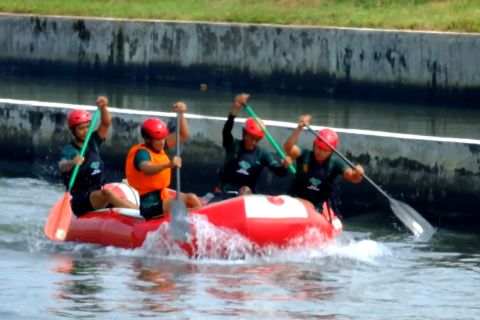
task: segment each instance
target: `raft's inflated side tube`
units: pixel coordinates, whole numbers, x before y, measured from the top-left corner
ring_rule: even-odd
[[[215,226],[227,228],[234,230],[260,247],[271,245],[282,247],[288,245],[292,239],[305,235],[306,231],[314,229],[323,237],[318,241],[328,241],[342,232],[342,224],[333,212],[328,216],[328,209],[324,207],[324,214],[320,214],[312,209],[305,207],[303,203],[296,199],[286,195],[278,196],[250,195],[234,198],[204,206],[190,214],[197,214],[206,216],[209,222]],[[162,218],[144,221],[137,210],[129,209],[114,208],[95,211],[78,218],[73,219],[67,240],[81,242],[88,242],[127,248],[141,247],[149,231],[156,231],[162,223],[171,221],[168,213]],[[138,203],[139,199],[137,192],[128,185],[121,183],[113,183],[105,186],[105,188],[111,190],[123,198]],[[192,244],[184,247],[190,255],[195,255],[196,245],[194,230],[192,225]]]

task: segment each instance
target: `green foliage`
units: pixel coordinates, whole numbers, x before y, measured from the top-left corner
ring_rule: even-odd
[[[51,0],[47,1],[35,0],[12,1],[0,0],[0,11],[20,13],[109,17],[135,19],[185,20],[224,22],[289,24],[324,26],[357,27],[396,29],[434,30],[445,31],[480,32],[480,0],[181,0],[100,0]]]

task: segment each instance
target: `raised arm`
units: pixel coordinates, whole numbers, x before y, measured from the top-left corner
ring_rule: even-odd
[[[233,138],[232,131],[235,117],[237,116],[242,106],[247,103],[249,96],[248,94],[243,93],[236,96],[227,120],[223,128],[222,133],[222,144],[225,149],[231,146],[233,142]]]
[[[96,103],[98,107],[100,110],[100,119],[101,117],[99,128],[98,126],[97,132],[100,138],[104,140],[106,139],[110,125],[111,125],[111,116],[108,110],[108,100],[107,98],[103,96],[99,96],[97,99]]]
[[[187,140],[189,136],[189,128],[188,123],[184,115],[184,114],[187,110],[187,105],[183,102],[178,102],[173,105],[173,107],[172,111],[178,113],[178,115],[180,119],[180,128],[176,128],[176,130],[180,130],[180,141],[183,141],[182,142]],[[176,143],[176,134],[172,133],[167,136],[166,141],[167,146],[171,148],[171,147],[175,147]]]
[[[298,124],[297,128],[296,128],[285,142],[284,145],[284,149],[287,154],[293,159],[294,159],[298,158],[301,154],[301,150],[296,144],[300,135],[303,130],[304,126],[310,123],[311,119],[311,115],[303,115],[299,117]]]

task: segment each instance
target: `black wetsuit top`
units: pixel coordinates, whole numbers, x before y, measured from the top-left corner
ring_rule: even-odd
[[[72,210],[77,216],[93,210],[89,198],[91,192],[101,189],[105,183],[104,172],[104,164],[100,157],[100,146],[104,141],[95,130],[92,135],[84,154],[85,161],[80,167],[74,183],[70,192],[72,199]],[[61,160],[73,160],[76,156],[80,154],[81,149],[73,142],[72,142],[64,147],[61,153]],[[62,173],[64,183],[67,189],[73,169],[71,171]]]
[[[234,139],[231,132],[233,127],[235,117],[230,114],[224,126],[222,134],[223,136],[223,146],[226,152],[225,155],[224,166],[219,170],[220,186],[221,192],[237,191],[243,186],[248,186],[254,193],[257,181],[264,167],[268,168],[276,175],[282,177],[288,174],[288,169],[284,168],[278,161],[274,160],[269,152],[263,148],[257,147],[251,151],[245,150],[243,140]]]
[[[312,202],[317,209],[321,211],[323,202],[328,200],[331,194],[333,182],[340,175],[348,168],[348,165],[334,154],[320,164],[315,160],[313,152],[310,150],[302,150],[302,154],[296,161],[296,174],[288,193],[293,196],[302,198]]]

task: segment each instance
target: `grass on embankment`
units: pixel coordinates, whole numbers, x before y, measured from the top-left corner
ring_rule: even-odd
[[[278,0],[138,0],[50,0],[46,1],[34,0],[13,1],[9,0],[0,0],[0,11],[5,12],[60,15],[91,16],[125,18],[179,20],[228,22],[261,23],[351,27],[451,31],[480,32],[480,0],[439,0],[435,1],[421,0]]]

